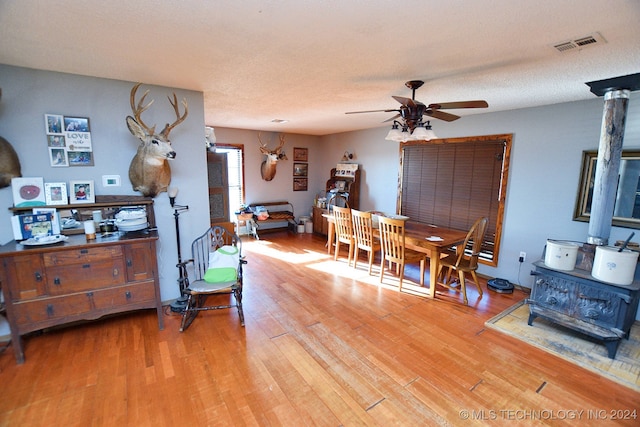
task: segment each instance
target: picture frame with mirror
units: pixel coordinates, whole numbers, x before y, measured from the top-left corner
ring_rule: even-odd
[[[623,150],[621,155],[619,176],[616,201],[611,225],[623,227],[640,229],[640,150]],[[578,221],[589,222],[590,218],[593,188],[595,182],[596,166],[598,154],[598,150],[583,150],[580,180],[573,220]]]

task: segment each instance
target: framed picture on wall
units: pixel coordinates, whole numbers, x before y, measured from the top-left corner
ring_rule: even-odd
[[[50,147],[66,147],[64,135],[47,135],[47,140],[49,148]]]
[[[294,163],[293,166],[293,176],[297,176],[306,177],[308,176],[308,164],[306,163]]]
[[[297,162],[307,162],[308,160],[308,149],[306,148],[294,147],[293,150],[293,160]]]
[[[50,165],[53,167],[65,167],[69,166],[67,157],[67,153],[64,148],[56,147],[49,147],[49,151]]]
[[[62,134],[64,130],[63,125],[63,116],[54,114],[45,114],[45,127],[47,135],[54,134]]]
[[[57,205],[64,205],[68,204],[67,186],[65,182],[50,182],[44,184],[44,188],[46,204],[50,206]]]
[[[68,151],[68,161],[70,166],[93,166],[94,164],[93,156],[93,152],[89,151]]]
[[[293,181],[293,191],[307,191],[308,189],[308,179],[306,178],[294,178]]]
[[[70,182],[70,203],[73,204],[91,203],[95,203],[95,199],[94,180],[75,180]]]

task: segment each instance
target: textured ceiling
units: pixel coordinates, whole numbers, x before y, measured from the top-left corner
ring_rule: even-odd
[[[0,0],[0,62],[4,64],[203,91],[206,125],[318,135],[384,126],[389,113],[345,115],[347,111],[398,108],[391,95],[412,96],[404,81],[417,79],[426,81],[415,97],[426,104],[484,98],[489,104],[489,110],[446,110],[461,116],[594,98],[585,82],[640,72],[640,2],[636,0],[549,0],[527,1],[499,0],[450,1],[412,0],[269,0],[215,1],[117,0],[101,1],[69,0]],[[557,43],[599,33],[605,41],[561,53],[553,47]],[[271,123],[275,119],[289,120],[283,124]]]

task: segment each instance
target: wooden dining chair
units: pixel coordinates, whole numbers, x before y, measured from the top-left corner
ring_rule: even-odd
[[[424,286],[424,277],[427,254],[412,250],[405,247],[405,225],[406,221],[402,219],[394,219],[380,216],[379,221],[379,228],[382,254],[381,255],[380,274],[379,279],[382,284],[386,260],[389,264],[389,270],[394,263],[396,267],[396,273],[399,278],[399,289],[401,292],[404,275],[405,264],[408,263],[420,262],[420,285]]]
[[[354,259],[354,268],[355,270],[359,254],[359,250],[363,250],[368,252],[369,267],[368,270],[369,275],[371,275],[375,252],[380,251],[381,247],[379,239],[375,237],[373,232],[372,213],[352,209],[351,212],[355,240]]]
[[[337,206],[333,206],[333,213],[336,237],[335,246],[334,260],[337,260],[341,243],[349,244],[348,265],[350,265],[354,250],[355,244],[354,232],[352,222],[351,209]]]
[[[478,260],[487,227],[488,219],[485,217],[480,217],[472,226],[468,232],[463,244],[457,249],[456,253],[452,253],[440,259],[437,277],[440,278],[442,273],[445,268],[447,269],[442,281],[438,280],[438,284],[450,289],[462,292],[464,304],[468,304],[466,289],[465,273],[470,273],[481,297],[483,293],[476,274],[478,264]],[[452,279],[452,274],[454,270],[457,272],[458,277]],[[470,247],[470,255],[465,254]]]

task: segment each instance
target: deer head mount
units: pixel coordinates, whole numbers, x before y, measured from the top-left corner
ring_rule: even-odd
[[[159,193],[167,191],[171,178],[171,172],[168,160],[175,158],[176,154],[173,150],[169,138],[169,134],[173,128],[184,121],[188,114],[188,107],[186,99],[181,100],[185,111],[181,116],[175,92],[172,99],[168,97],[170,103],[175,111],[176,119],[172,124],[167,124],[160,133],[155,133],[155,124],[151,128],[142,121],[141,114],[150,107],[154,100],[143,105],[149,91],[147,89],[136,105],[135,98],[136,92],[142,83],[138,83],[131,89],[130,102],[133,116],[127,116],[126,123],[131,133],[141,141],[136,154],[132,160],[129,169],[129,178],[135,191],[139,191],[145,196],[154,198]]]
[[[280,141],[279,145],[275,149],[271,150],[267,147],[266,143],[263,143],[259,131],[258,138],[260,145],[260,150],[262,154],[266,155],[266,159],[261,163],[261,175],[263,180],[267,181],[271,181],[274,177],[276,173],[276,168],[278,160],[288,160],[283,150],[285,142],[285,136],[281,134],[279,137]]]
[[[21,165],[17,153],[9,142],[1,136],[0,139],[0,188],[11,186],[11,179],[15,177],[21,177]]]
[[[15,177],[21,177],[21,165],[18,156],[13,147],[7,140],[0,136],[0,188],[11,186],[11,179]],[[2,90],[0,87],[0,100],[2,97]]]

